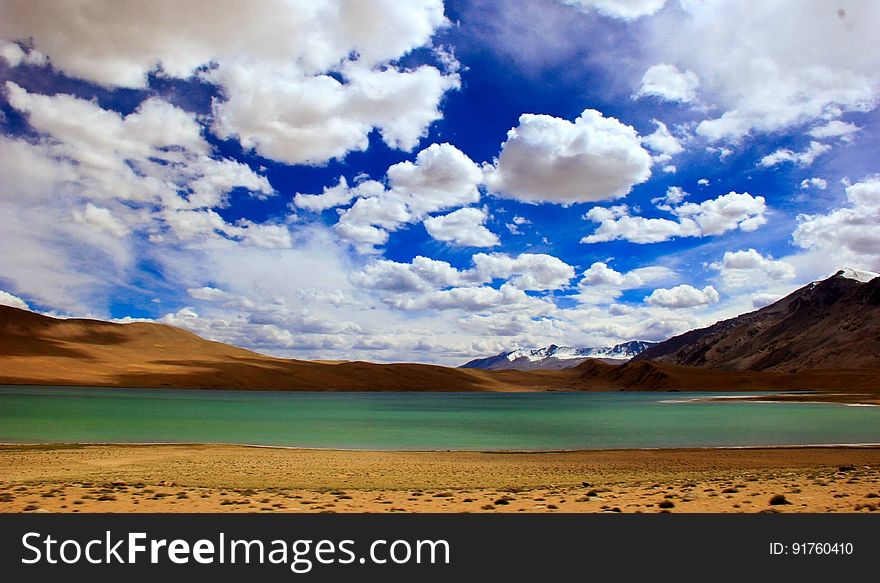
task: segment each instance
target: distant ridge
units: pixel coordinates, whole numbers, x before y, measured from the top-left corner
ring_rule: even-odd
[[[559,370],[573,367],[589,359],[598,359],[610,364],[622,364],[656,343],[637,340],[615,345],[611,347],[595,348],[577,348],[552,344],[545,347],[533,349],[519,349],[502,353],[495,356],[471,360],[459,368],[471,368],[487,370]]]
[[[733,371],[761,371],[792,372],[816,369],[858,368],[873,369],[880,368],[880,274],[844,268],[825,280],[814,282],[763,308],[704,328],[690,331],[653,346],[636,357],[633,361],[652,360],[661,363]]]
[[[381,364],[362,362],[320,362],[275,358],[198,337],[190,332],[158,323],[116,323],[82,319],[57,319],[10,307],[0,306],[0,385],[48,385],[266,390],[363,391],[666,391],[833,390],[838,392],[829,398],[880,404],[880,392],[880,370],[854,369],[805,370],[797,372],[724,371],[635,359],[612,366],[600,358],[589,358],[572,367],[560,370],[480,370],[407,363]]]

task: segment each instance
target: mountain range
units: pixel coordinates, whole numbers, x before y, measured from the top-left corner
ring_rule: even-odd
[[[465,368],[489,370],[560,370],[574,367],[589,359],[597,359],[608,364],[622,364],[657,343],[637,340],[601,348],[576,348],[552,344],[546,347],[531,349],[518,349],[506,352],[490,357],[471,360],[459,368]]]
[[[830,278],[809,284],[768,307],[683,334],[652,346],[638,342],[598,350],[554,346],[528,351],[513,351],[487,359],[473,360],[468,368],[453,368],[426,364],[310,361],[276,358],[204,339],[185,330],[161,324],[142,322],[124,324],[84,319],[58,319],[16,308],[0,305],[0,384],[299,390],[401,391],[650,390],[679,391],[719,390],[723,391],[816,389],[851,394],[880,393],[880,275],[843,269]],[[557,369],[481,369],[472,364],[494,359],[540,363],[549,359],[562,363],[575,362],[574,366]],[[641,349],[629,362],[624,359]]]
[[[812,283],[761,309],[699,329],[693,330],[654,345],[635,357],[634,361],[647,361],[728,371],[756,371],[795,372],[815,369],[880,368],[880,274],[843,268],[830,278]]]

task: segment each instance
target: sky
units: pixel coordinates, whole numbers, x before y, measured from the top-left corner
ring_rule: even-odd
[[[288,0],[234,1],[0,0],[0,303],[62,317],[157,321],[191,330],[205,337],[284,357],[428,362],[451,365],[512,349],[557,344],[593,348],[636,339],[656,341],[761,307],[846,266],[880,272],[880,53],[873,42],[880,23],[880,3],[869,0],[772,0],[748,5],[732,0]]]

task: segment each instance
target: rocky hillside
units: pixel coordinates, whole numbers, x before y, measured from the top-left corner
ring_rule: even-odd
[[[653,346],[636,357],[634,361],[652,360],[659,363],[734,371],[764,371],[793,372],[814,369],[880,369],[880,275],[873,273],[846,269],[825,280],[811,283],[780,300],[759,310],[717,323],[709,327],[690,331]]]

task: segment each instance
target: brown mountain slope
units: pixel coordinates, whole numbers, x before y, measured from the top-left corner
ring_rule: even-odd
[[[81,319],[61,320],[10,307],[0,306],[0,384],[34,384],[96,386],[309,390],[407,391],[411,390],[444,391],[538,390],[557,387],[562,380],[553,371],[524,375],[515,372],[491,374],[484,371],[471,371],[421,364],[375,364],[363,362],[325,363],[275,358],[205,339],[184,330],[156,323],[137,323],[121,324]]]
[[[825,280],[813,283],[762,309],[679,335],[652,347],[636,357],[633,361],[652,360],[662,364],[682,365],[730,371],[760,371],[793,372],[815,369],[880,369],[880,277],[864,283],[841,276],[840,273]]]
[[[610,365],[595,361],[588,361],[572,369],[572,375],[563,387],[575,390],[642,391],[646,390],[667,391],[783,391],[811,390],[880,393],[880,370],[858,369],[833,369],[783,373],[779,372],[724,371],[686,366],[664,364],[645,360],[628,362],[622,365]],[[875,397],[869,402],[875,402]]]
[[[649,390],[671,391],[815,389],[880,392],[878,371],[814,371],[790,374],[767,372],[728,372],[644,361],[610,366],[595,360],[561,371],[490,371],[415,364],[376,364],[364,362],[315,362],[275,358],[204,339],[180,329],[156,323],[117,324],[93,320],[60,320],[0,305],[0,384],[78,385],[83,386],[310,390],[398,391]]]

